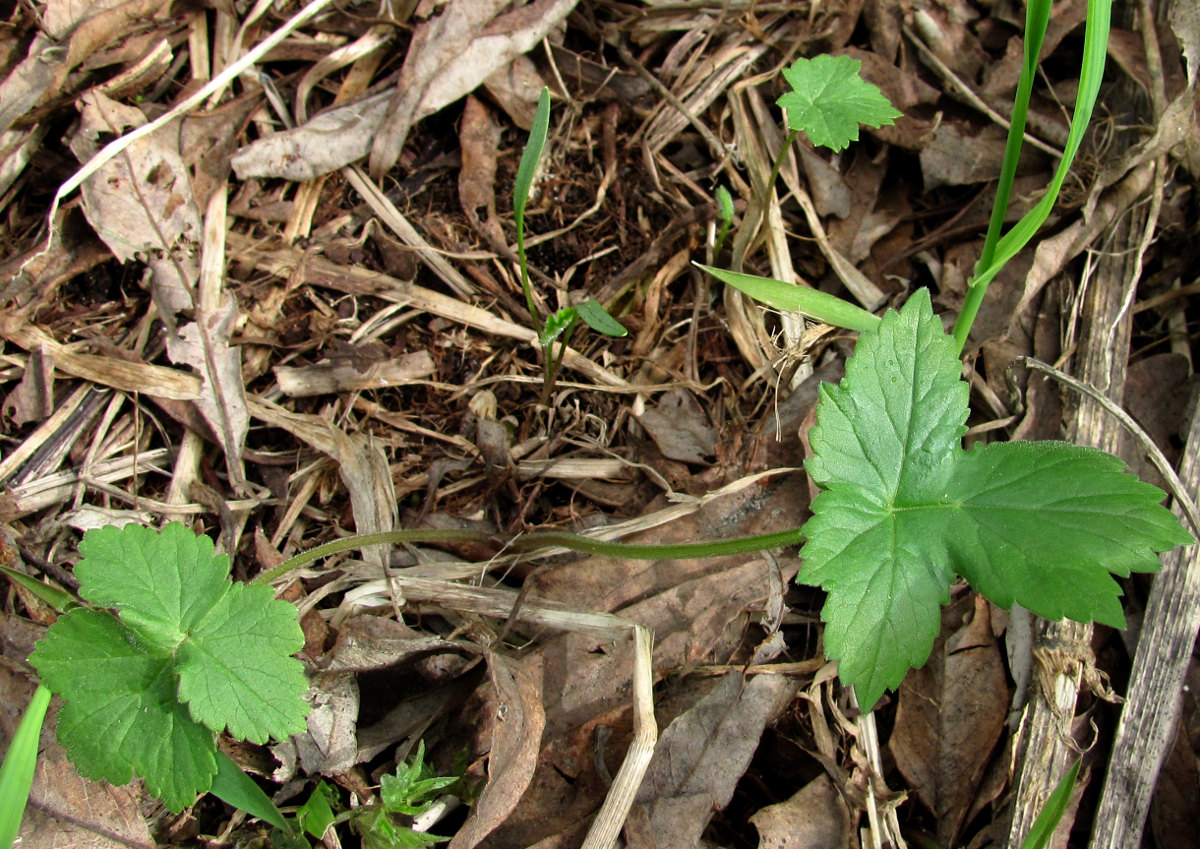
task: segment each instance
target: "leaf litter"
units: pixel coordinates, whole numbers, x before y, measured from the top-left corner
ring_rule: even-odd
[[[805,417],[786,397],[812,366],[835,375],[850,346],[835,334],[805,334],[712,289],[687,263],[701,259],[716,186],[728,185],[743,215],[780,138],[772,76],[801,56],[848,53],[904,114],[835,156],[806,147],[780,172],[786,189],[752,230],[735,221],[730,242],[748,269],[855,296],[869,309],[929,286],[938,312],[956,312],[986,221],[990,159],[1020,62],[1019,20],[1009,9],[957,1],[904,9],[879,2],[737,8],[724,4],[403,2],[384,21],[317,1],[291,30],[282,27],[299,9],[173,13],[163,2],[22,5],[0,40],[0,203],[6,211],[0,260],[3,515],[15,569],[67,581],[88,510],[185,522],[212,536],[243,579],[343,532],[474,525],[505,539],[532,528],[640,525],[643,542],[739,536],[803,523],[809,503],[802,474],[755,477],[775,465],[800,466],[801,441],[766,426],[779,401],[792,423]],[[497,550],[450,546],[369,550],[304,571],[284,592],[302,611],[314,711],[307,733],[270,750],[243,744],[236,758],[298,805],[321,776],[364,802],[422,740],[441,775],[464,752],[478,797],[432,830],[458,845],[578,845],[613,784],[635,731],[630,636],[565,633],[537,618],[543,609],[613,615],[651,629],[659,742],[617,828],[633,843],[812,846],[897,845],[930,834],[945,846],[1001,842],[1012,817],[1009,712],[1022,660],[1011,622],[968,594],[944,610],[932,661],[879,706],[879,730],[827,679],[816,590],[791,583],[800,563],[788,557],[642,563],[603,558],[521,564]],[[1098,126],[1046,239],[1000,279],[972,346],[973,441],[1057,437],[1074,401],[1010,364],[1024,353],[1050,360],[1073,352],[1081,293],[1092,285],[1087,256],[1113,249],[1110,229],[1158,196],[1132,294],[1129,407],[1171,457],[1187,457],[1195,248],[1188,236],[1200,144],[1195,123],[1196,16],[1175,2],[1154,34],[1134,15],[1114,41],[1117,71],[1157,106],[1142,119]],[[97,793],[69,770],[50,729],[25,841],[168,846],[204,835],[240,839],[255,831],[208,799],[172,818],[133,785]],[[541,85],[558,97],[543,169],[526,214],[539,292],[555,310],[586,294],[615,309],[631,339],[594,339],[568,355],[551,408],[537,406],[540,370],[514,267],[509,189]],[[1196,793],[1191,703],[1169,741],[1148,828],[1168,846]],[[72,165],[200,92],[186,116],[133,142],[67,194],[50,230],[44,221]],[[1060,149],[1071,84],[1052,60],[1031,108],[1029,132],[1044,150]],[[45,614],[30,595],[13,591],[2,621],[6,674],[21,674]],[[1075,50],[1084,3],[1055,4],[1046,50]],[[1094,636],[1097,661],[1119,681],[1134,650],[1103,629]],[[497,592],[491,615],[421,581],[466,581]],[[1033,152],[1017,185],[1044,186],[1053,159]],[[1078,710],[1112,725],[1118,709],[1085,692]],[[782,836],[769,818],[794,816],[808,810],[808,831]],[[24,704],[21,687],[4,687],[5,734]],[[1178,694],[1150,689],[1125,696],[1172,704]],[[248,57],[266,78],[224,71]]]

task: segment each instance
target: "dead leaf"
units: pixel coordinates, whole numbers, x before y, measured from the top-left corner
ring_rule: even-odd
[[[1190,86],[1195,86],[1200,66],[1200,7],[1192,3],[1181,2],[1171,4],[1169,15],[1170,24],[1187,62],[1187,79]]]
[[[191,194],[188,171],[168,133],[155,133],[131,143],[124,154],[109,161],[83,183],[84,212],[90,224],[120,262],[146,257],[190,256],[195,253],[202,241],[201,218]],[[102,136],[119,135],[127,128],[136,128],[148,122],[140,110],[117,102],[97,91],[84,95],[80,124],[70,141],[71,150],[81,162],[86,162],[100,149]]]
[[[919,153],[925,191],[948,185],[966,185],[994,180],[1003,160],[1005,145],[1005,136],[1001,130],[989,125],[974,136],[958,123],[946,122],[937,127],[928,142]]]
[[[388,105],[386,117],[375,135],[370,156],[370,172],[377,180],[393,167],[414,123],[475,90],[482,82],[517,56],[529,52],[574,9],[579,0],[534,0],[505,14],[500,14],[508,0],[450,0],[438,16],[417,26],[410,44],[397,86]]]
[[[504,822],[518,803],[532,779],[537,765],[545,722],[542,700],[542,670],[539,658],[520,661],[489,653],[487,660],[495,695],[495,712],[492,725],[492,739],[488,764],[489,779],[468,820],[450,842],[449,849],[472,849]]]
[[[998,644],[991,627],[987,600],[974,594],[942,609],[943,629],[925,666],[909,672],[901,686],[895,726],[889,745],[898,766],[922,802],[934,813],[938,826],[938,842],[952,846],[970,807],[986,766],[1003,729],[1009,696]],[[969,622],[960,623],[970,613]]]
[[[229,340],[237,309],[232,296],[226,295],[218,312],[197,315],[198,321],[186,324],[175,334],[166,334],[168,354],[173,363],[190,365],[203,378],[203,391],[194,403],[215,434],[224,451],[233,482],[241,480],[244,487],[244,474],[240,471],[242,451],[249,428],[249,416],[242,373],[240,347],[230,345]]]
[[[759,832],[759,849],[847,849],[852,833],[852,820],[846,803],[827,775],[822,774],[785,801],[762,808],[749,818]]]
[[[4,418],[8,419],[18,426],[34,422],[39,422],[50,416],[55,409],[54,398],[54,360],[51,352],[43,348],[38,348],[30,351],[22,378],[16,387],[9,393],[0,409]]]
[[[636,800],[648,810],[644,825],[658,849],[689,849],[698,845],[711,815],[729,804],[739,780],[748,767],[765,728],[791,700],[800,685],[784,676],[760,675],[747,681],[740,672],[726,674],[700,702],[673,721],[663,732]]]
[[[712,461],[716,446],[716,433],[707,415],[691,393],[684,389],[672,389],[663,395],[656,406],[646,410],[638,419],[666,457],[682,462],[704,464]]]

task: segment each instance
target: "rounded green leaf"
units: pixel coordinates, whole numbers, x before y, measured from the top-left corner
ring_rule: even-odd
[[[615,337],[623,337],[627,335],[627,329],[607,312],[603,306],[596,299],[590,299],[576,306],[577,313],[587,325],[598,332]]]

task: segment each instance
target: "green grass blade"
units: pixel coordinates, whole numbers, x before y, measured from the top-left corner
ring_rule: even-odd
[[[625,337],[629,331],[608,313],[600,302],[594,299],[590,299],[576,306],[577,314],[590,327],[596,331],[612,337]]]
[[[271,800],[253,779],[239,768],[224,752],[218,750],[216,754],[217,772],[213,779],[210,792],[229,804],[290,834],[294,834],[294,830]]]
[[[513,206],[518,228],[523,226],[524,211],[539,161],[543,152],[548,133],[550,102],[549,88],[544,87],[541,92],[527,144],[520,161],[514,186]]]
[[[0,849],[11,849],[16,838],[30,792],[38,753],[41,730],[51,697],[51,691],[43,685],[38,685],[13,737],[0,769]]]
[[[538,315],[528,277],[524,232],[524,214],[527,201],[548,134],[550,103],[549,89],[543,86],[528,140],[520,161],[514,186],[513,205],[517,239],[518,255],[522,284],[531,320],[537,322]]]
[[[1089,0],[1079,87],[1068,138],[1063,154],[1050,185],[1040,202],[1016,223],[999,241],[991,261],[978,267],[959,318],[955,325],[954,336],[961,352],[987,286],[1009,260],[1025,247],[1048,217],[1063,185],[1090,121],[1103,77],[1111,18],[1111,0]]]
[[[1049,843],[1068,806],[1081,766],[1081,761],[1077,760],[1060,780],[1031,828],[1022,845],[1022,849],[1044,849]]]
[[[72,594],[57,587],[43,583],[30,576],[7,567],[0,566],[0,573],[4,574],[59,612],[65,612],[69,607],[77,606],[78,602]]]
[[[830,325],[860,331],[874,328],[879,322],[879,318],[866,310],[845,300],[815,289],[794,285],[774,279],[714,268],[696,263],[697,267],[758,301],[780,310],[800,313],[805,316]]]
[[[1031,0],[1028,4],[1024,37],[1024,60],[1014,102],[1006,146],[991,217],[979,263],[979,268],[985,268],[991,264],[1002,230],[1020,156],[1033,84],[1036,78],[1039,58],[1050,14],[1051,0]]]

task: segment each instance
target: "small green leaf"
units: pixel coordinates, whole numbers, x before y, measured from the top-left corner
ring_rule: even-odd
[[[528,140],[520,161],[514,185],[513,204],[517,226],[523,229],[524,212],[534,177],[544,148],[548,133],[550,106],[550,94],[548,88],[543,86]]]
[[[566,307],[551,315],[547,316],[543,330],[539,337],[539,342],[542,347],[548,347],[574,325],[578,318],[578,310],[574,307]]]
[[[861,307],[819,290],[787,283],[783,281],[715,268],[694,263],[699,268],[758,301],[779,310],[798,313],[826,324],[861,331],[876,327],[879,323],[879,318]]]
[[[336,818],[332,808],[336,801],[333,791],[324,780],[319,780],[305,803],[296,813],[296,818],[306,832],[315,839],[322,839],[326,831],[334,822]]]
[[[779,97],[776,104],[786,110],[788,126],[792,130],[805,132],[814,145],[840,150],[859,137],[859,124],[875,127],[892,124],[901,115],[876,86],[863,80],[859,74],[861,62],[846,56],[821,55],[811,59],[800,58],[782,72],[792,91]]]
[[[1076,760],[1059,781],[1035,821],[1022,844],[1020,849],[1044,849],[1049,845],[1054,832],[1065,813],[1072,796],[1081,767],[1082,760]]]
[[[802,583],[821,586],[829,593],[823,612],[827,655],[839,658],[839,676],[857,689],[863,707],[872,706],[885,689],[897,687],[908,668],[925,663],[939,629],[939,609],[957,572],[998,605],[1009,607],[1015,602],[1043,616],[1123,625],[1118,585],[1110,576],[1157,569],[1156,553],[1192,539],[1160,502],[1164,493],[1126,473],[1120,460],[1097,450],[1055,442],[994,444],[963,451],[961,444],[969,397],[954,343],[932,311],[928,293],[920,289],[899,312],[888,312],[875,330],[863,331],[840,386],[823,385],[811,439],[814,454],[806,467],[823,490],[804,529]]]
[[[719,185],[715,191],[714,196],[717,206],[719,220],[727,224],[732,221],[734,214],[734,208],[732,196],[729,191],[724,185]]]
[[[576,308],[578,314],[588,326],[600,333],[615,337],[623,337],[627,335],[627,329],[608,313],[600,302],[594,299],[590,299],[579,304]]]
[[[384,808],[389,812],[416,816],[426,811],[433,802],[430,796],[458,781],[458,776],[437,777],[431,766],[424,763],[424,740],[420,741],[411,762],[406,762],[398,765],[394,775],[384,774],[381,778],[380,794]]]

